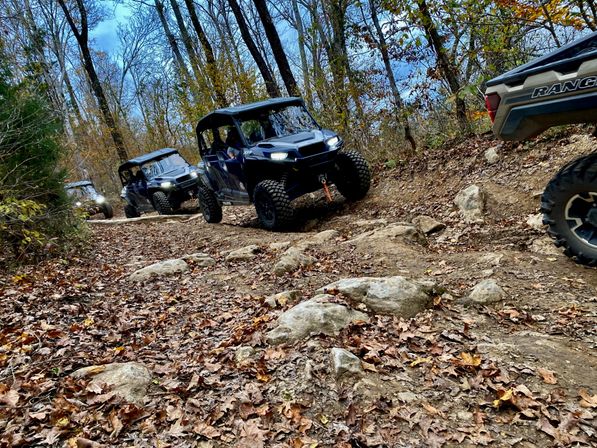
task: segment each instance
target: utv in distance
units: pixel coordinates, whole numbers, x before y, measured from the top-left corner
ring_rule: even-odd
[[[553,126],[577,123],[597,123],[597,31],[553,52],[530,62],[487,82],[486,103],[496,136],[504,140],[516,141],[532,137]],[[549,226],[548,232],[555,240],[556,247],[564,247],[566,255],[583,264],[597,267],[597,154],[593,153],[573,161],[566,165],[551,179],[541,198],[541,210],[544,215],[543,223]]]
[[[199,190],[199,204],[205,220],[211,223],[221,222],[222,216],[221,205],[243,205],[254,204],[259,219],[263,227],[270,230],[282,229],[293,221],[293,209],[291,201],[303,195],[323,188],[329,196],[328,185],[335,184],[341,194],[349,200],[358,200],[365,196],[370,186],[370,172],[366,160],[356,151],[343,151],[343,141],[335,132],[321,128],[307,110],[301,98],[277,98],[250,104],[216,110],[201,119],[196,128],[202,162],[198,164],[201,183]]]
[[[137,217],[144,212],[156,211],[160,214],[172,214],[181,207],[182,203],[196,196],[199,182],[197,168],[191,165],[180,155],[176,149],[165,148],[131,159],[120,166],[118,171],[123,187],[120,195],[126,203],[124,207],[125,217],[130,218]]]
[[[113,209],[104,196],[97,192],[93,183],[87,179],[83,181],[73,182],[65,184],[65,189],[68,195],[72,200],[76,209],[81,210],[85,213],[90,216],[97,214],[102,213],[106,219],[111,219],[113,216]]]

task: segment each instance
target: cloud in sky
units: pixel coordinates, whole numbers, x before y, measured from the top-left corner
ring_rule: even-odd
[[[126,23],[131,13],[127,6],[120,4],[115,4],[109,0],[103,3],[106,3],[108,14],[106,19],[99,23],[90,33],[91,38],[93,39],[95,43],[94,48],[109,53],[116,52],[120,45],[117,33],[118,25]]]

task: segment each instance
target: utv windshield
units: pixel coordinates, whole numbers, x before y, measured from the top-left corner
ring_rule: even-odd
[[[73,198],[80,199],[90,198],[96,196],[97,192],[92,185],[86,185],[82,186],[72,187],[66,190],[68,195]]]
[[[272,138],[282,137],[320,128],[303,106],[291,106],[281,109],[265,111],[256,116],[249,119],[240,119],[241,130],[249,143],[253,144]]]
[[[155,177],[175,170],[180,167],[185,167],[189,166],[185,159],[179,154],[172,154],[168,156],[160,159],[150,161],[141,166],[147,180]]]

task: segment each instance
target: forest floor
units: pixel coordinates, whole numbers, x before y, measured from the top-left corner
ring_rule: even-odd
[[[596,141],[585,135],[575,134],[547,137],[530,143],[502,146],[500,161],[488,165],[482,153],[498,142],[482,136],[431,154],[406,168],[375,169],[374,184],[365,200],[349,205],[339,197],[329,206],[319,194],[300,202],[296,230],[282,234],[259,229],[253,208],[225,208],[223,224],[209,225],[200,219],[101,226],[91,224],[89,246],[68,257],[22,268],[0,280],[0,446],[52,446],[266,447],[557,446],[597,446],[597,270],[579,266],[548,245],[531,252],[532,243],[546,236],[526,223],[529,215],[538,213],[539,195],[551,176],[567,161],[593,150]],[[315,335],[292,344],[270,345],[265,337],[280,314],[314,295],[316,289],[342,278],[398,275],[433,280],[447,292],[434,298],[433,307],[410,319],[371,314],[369,322],[355,322],[335,336]],[[151,370],[152,382],[142,403],[130,404],[69,375],[84,366],[130,361],[141,362]],[[425,244],[384,241],[363,246],[342,243],[383,222],[408,222],[422,213],[445,223],[447,229],[429,236]],[[276,242],[299,243],[315,233],[332,228],[340,232],[335,239],[306,249],[318,262],[291,274],[276,277],[271,270],[282,252],[269,246]],[[217,264],[143,282],[133,282],[127,277],[140,266],[197,252],[208,253]],[[458,191],[472,184],[482,186],[489,196],[483,224],[463,224],[452,202]],[[474,284],[490,276],[506,291],[506,299],[491,305],[471,305],[462,300]],[[361,358],[363,374],[337,379],[331,363],[330,349],[340,346]],[[229,251],[255,244],[261,249],[252,260],[238,262],[225,261]],[[265,305],[267,295],[293,289],[301,294],[276,308]]]

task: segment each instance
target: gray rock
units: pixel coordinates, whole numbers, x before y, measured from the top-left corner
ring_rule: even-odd
[[[382,218],[378,218],[380,219],[366,220],[357,220],[352,223],[357,227],[372,228],[377,228],[382,227],[388,224],[387,220]]]
[[[255,245],[249,245],[233,251],[229,253],[226,257],[226,261],[245,261],[253,259],[261,250],[259,246]]]
[[[372,242],[384,241],[385,242],[398,239],[404,241],[421,243],[425,243],[425,236],[414,226],[407,223],[393,223],[384,227],[363,233],[344,243],[349,244],[368,244]]]
[[[413,218],[413,224],[422,232],[426,234],[431,234],[442,230],[446,227],[444,223],[439,222],[431,217],[425,215],[421,215]]]
[[[302,249],[296,247],[292,247],[286,250],[278,262],[274,265],[274,273],[279,276],[281,276],[287,273],[293,272],[301,268],[307,267],[313,264],[317,261],[314,257],[304,254]]]
[[[503,259],[504,255],[499,253],[490,252],[483,255],[478,259],[478,263],[481,264],[492,266],[496,266],[500,265],[502,259]]]
[[[534,240],[530,247],[530,251],[537,254],[549,256],[553,257],[563,255],[560,251],[554,244],[553,240],[549,237],[545,236]]]
[[[403,391],[405,392],[399,392],[397,395],[398,400],[405,403],[411,403],[416,401],[420,398],[417,395],[412,392],[408,391]]]
[[[329,241],[333,241],[340,236],[340,232],[336,230],[330,229],[332,230],[326,230],[318,233],[299,243],[296,247],[303,248],[307,248],[315,245],[319,245]]]
[[[148,368],[142,364],[137,362],[130,362],[126,363],[115,363],[103,365],[95,365],[79,369],[71,374],[74,378],[91,378],[91,381],[87,384],[87,389],[101,391],[104,384],[108,386],[113,393],[118,396],[131,403],[142,404],[144,398],[147,392],[147,389],[152,380],[151,374]]]
[[[342,348],[332,348],[331,353],[332,363],[337,379],[345,375],[361,375],[363,372],[360,359],[352,353]]]
[[[275,242],[270,244],[269,247],[272,250],[278,251],[279,250],[287,249],[291,245],[290,241],[285,241],[281,242]]]
[[[316,293],[329,293],[338,291],[343,294],[351,301],[363,304],[376,313],[397,315],[405,318],[409,318],[431,306],[432,302],[430,292],[435,285],[431,283],[425,283],[412,281],[400,276],[392,277],[367,277],[343,279],[323,287]]]
[[[497,146],[493,146],[495,147],[488,148],[484,153],[484,157],[488,164],[492,165],[493,164],[497,163],[500,159],[500,154]]]
[[[205,267],[215,265],[216,261],[206,253],[194,253],[184,256],[183,258],[186,262],[190,262],[196,266]]]
[[[497,283],[494,279],[485,279],[474,286],[468,296],[468,301],[478,304],[489,304],[497,302],[503,299],[506,295],[504,291]]]
[[[531,229],[538,231],[542,231],[546,228],[545,227],[543,223],[543,214],[541,213],[536,213],[538,214],[533,214],[528,216],[526,223]]]
[[[189,270],[188,264],[182,259],[168,259],[170,260],[161,261],[145,267],[134,272],[129,276],[129,280],[134,281],[142,281],[147,280],[154,276],[161,277],[159,276],[171,275]]]
[[[296,290],[288,290],[269,296],[265,299],[265,303],[269,306],[273,308],[280,306],[285,306],[289,301],[293,301],[299,299],[301,295],[300,291]]]
[[[486,194],[478,185],[471,185],[470,186],[460,191],[457,195],[454,201],[455,205],[459,208],[460,213],[465,222],[471,223],[482,222],[483,220],[483,213],[485,208]]]
[[[273,345],[302,339],[314,334],[324,334],[330,336],[337,335],[340,331],[351,323],[357,321],[368,321],[368,315],[339,304],[328,302],[334,297],[324,294],[318,295],[307,301],[303,302],[288,310],[279,316],[276,327],[267,334],[266,340]]]
[[[256,350],[250,346],[241,346],[236,349],[234,357],[236,363],[241,365],[246,364],[250,362],[252,357],[256,354]]]

